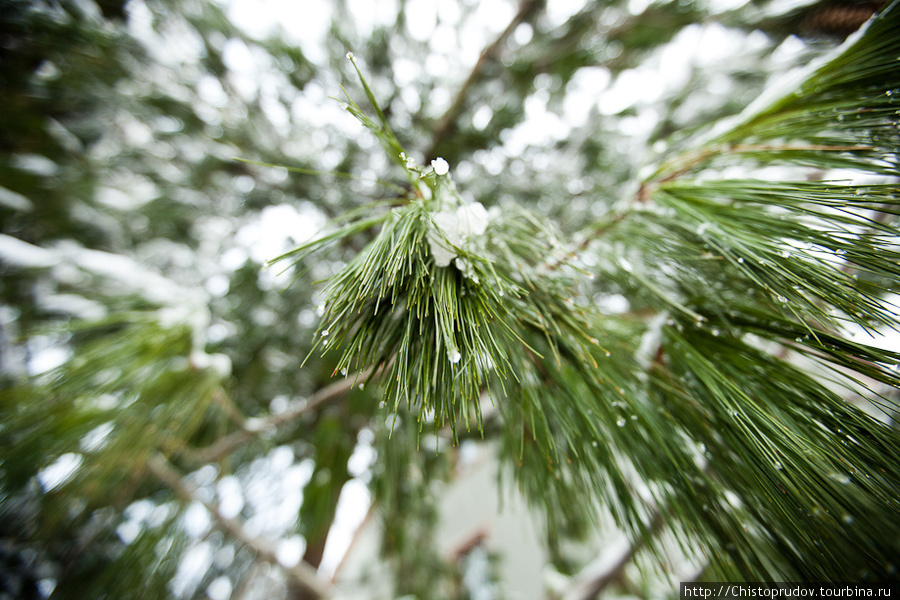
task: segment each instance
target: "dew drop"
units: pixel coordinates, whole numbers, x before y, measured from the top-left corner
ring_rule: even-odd
[[[596,448],[598,447],[598,443],[597,441],[593,441],[591,445],[592,445],[592,447]]]
[[[623,417],[619,417],[616,422],[617,426],[620,427],[624,427],[626,424],[626,419]]]
[[[330,333],[331,332],[327,329],[326,329],[321,332],[321,336],[323,337],[327,337]]]
[[[775,464],[775,468],[778,470],[783,470],[783,466],[781,462],[780,464],[780,461],[776,461]]]
[[[347,368],[342,368],[341,371],[340,370],[342,376],[347,376],[348,372]]]
[[[744,263],[744,259],[743,257],[739,257],[738,260],[738,262],[742,264]]]
[[[451,363],[456,364],[460,362],[461,358],[461,352],[457,349],[448,350],[448,359]]]
[[[611,356],[611,352],[610,351],[606,351],[605,353],[606,357],[610,357]]]
[[[849,525],[853,524],[854,520],[852,516],[848,514],[844,514],[841,519],[844,524]]]
[[[364,390],[365,388],[365,383],[360,383],[358,387],[360,390]]]

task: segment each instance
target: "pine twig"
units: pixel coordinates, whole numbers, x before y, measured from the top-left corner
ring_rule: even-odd
[[[496,58],[503,45],[518,26],[533,15],[542,5],[541,0],[522,0],[516,14],[501,34],[488,46],[483,50],[473,68],[448,109],[441,118],[433,133],[431,144],[425,156],[426,160],[434,156],[438,149],[451,135],[456,127],[456,123],[463,109],[470,90],[480,77],[482,72],[489,62]]]
[[[292,567],[286,567],[277,560],[275,549],[270,541],[249,535],[238,520],[222,516],[217,506],[196,496],[193,491],[184,481],[182,477],[163,455],[158,453],[151,457],[147,464],[149,470],[163,483],[169,487],[185,502],[199,502],[211,515],[218,528],[255,552],[259,558],[284,570],[289,578],[308,593],[313,600],[326,600],[331,597],[330,589],[318,577],[314,568],[303,561]]]
[[[580,253],[584,251],[591,243],[604,235],[630,214],[628,210],[624,210],[613,215],[606,220],[596,224],[578,236],[576,240],[568,247],[557,252],[552,253],[545,262],[538,266],[538,273],[544,273],[555,270],[569,260],[573,259]]]
[[[248,441],[256,437],[262,432],[274,430],[298,418],[303,415],[331,402],[341,398],[350,392],[357,381],[368,379],[375,369],[369,368],[335,383],[322,388],[312,395],[307,402],[294,408],[268,418],[249,422],[245,424],[244,428],[234,432],[220,439],[214,443],[194,453],[191,457],[196,461],[202,463],[217,461]]]
[[[669,505],[661,508],[651,505],[651,510],[646,521],[643,535],[633,542],[620,544],[606,551],[584,567],[571,578],[572,584],[560,595],[560,600],[591,600],[595,598],[610,584],[621,579],[624,569],[632,562],[639,551],[652,542],[654,538],[662,532],[664,524],[663,513],[669,511]],[[702,470],[707,474],[712,471],[711,466],[707,463]],[[660,347],[656,352],[658,357],[653,362],[659,362]]]
[[[797,144],[727,144],[710,147],[706,147],[694,152],[686,152],[675,157],[662,166],[658,173],[665,175],[642,184],[638,197],[638,201],[647,200],[657,185],[671,181],[691,172],[700,165],[720,156],[760,153],[789,152],[859,152],[876,150],[875,146],[859,145]]]
[[[231,398],[220,388],[216,388],[212,394],[212,399],[226,414],[231,421],[240,427],[246,427],[247,422],[247,418],[241,411]]]
[[[617,545],[609,549],[587,565],[572,578],[572,583],[562,595],[560,600],[591,600],[612,583],[620,579],[625,568],[634,558],[637,552],[645,545],[662,529],[663,520],[660,511],[654,511],[647,529],[647,533],[635,542],[630,544],[626,543]]]

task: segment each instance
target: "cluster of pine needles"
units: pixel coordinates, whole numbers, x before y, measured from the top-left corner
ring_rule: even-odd
[[[327,284],[316,350],[339,352],[336,372],[377,381],[389,411],[411,408],[419,427],[456,433],[462,425],[486,432],[481,402],[490,399],[494,429],[519,487],[545,515],[551,541],[590,529],[602,505],[635,540],[652,537],[661,518],[691,556],[699,556],[707,576],[741,579],[894,579],[900,542],[900,436],[893,425],[900,354],[851,340],[851,328],[872,333],[897,327],[898,217],[900,74],[898,70],[900,11],[895,1],[827,61],[810,67],[801,81],[783,93],[764,98],[704,138],[679,145],[641,185],[640,192],[570,241],[547,220],[509,203],[487,209],[462,201],[444,164],[418,167],[398,141],[363,77],[358,75],[376,118],[348,98],[346,108],[374,133],[408,182],[402,195],[361,208],[326,234],[276,259],[301,263],[352,237],[369,241]],[[751,178],[754,169],[769,165],[848,169],[880,180],[874,184],[824,180],[776,181]],[[610,292],[625,294],[633,310],[621,315],[603,314],[590,299]],[[750,176],[739,180],[718,178],[717,171],[742,164]],[[863,394],[876,416],[847,401]],[[478,212],[480,224],[467,228],[459,219]],[[593,255],[589,273],[578,255]]]

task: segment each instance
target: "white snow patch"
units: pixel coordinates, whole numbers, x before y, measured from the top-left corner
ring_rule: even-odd
[[[349,548],[355,533],[364,520],[371,503],[371,497],[367,484],[359,479],[352,479],[343,486],[336,509],[334,521],[328,535],[319,569],[319,574],[328,578],[333,575],[342,558]]]
[[[552,2],[548,2],[545,9],[546,18],[551,27],[557,27],[562,25],[581,10],[583,9],[586,3],[585,0],[555,0]]]
[[[642,336],[640,344],[635,353],[635,361],[644,372],[649,369],[658,350],[662,341],[662,330],[669,317],[668,312],[663,312],[651,319],[645,332]]]
[[[211,517],[207,509],[199,502],[196,501],[191,503],[185,511],[182,518],[182,523],[186,533],[190,536],[195,538],[199,538],[205,535],[209,530],[212,525]]]
[[[225,576],[220,576],[212,581],[207,588],[207,594],[211,600],[229,600],[233,591],[232,584],[229,578]]]
[[[430,161],[435,174],[440,176],[445,175],[449,172],[449,165],[446,160],[439,156],[437,159]]]
[[[73,477],[83,461],[83,455],[74,453],[66,453],[61,456],[55,461],[38,472],[37,477],[39,483],[46,493],[64,484]]]
[[[34,208],[33,203],[23,195],[3,187],[0,187],[0,205],[21,212],[31,212]]]
[[[75,294],[47,294],[38,297],[38,304],[45,310],[56,313],[70,315],[81,319],[92,320],[103,318],[107,313],[107,309],[102,303],[91,300]]]
[[[486,229],[489,219],[488,212],[480,202],[475,202],[458,207],[455,211],[440,211],[432,216],[433,227],[428,234],[428,241],[431,252],[437,266],[442,267],[448,266],[457,255],[455,248],[461,247],[473,237],[483,235]]]
[[[326,220],[320,211],[311,208],[300,210],[289,204],[266,206],[260,213],[258,219],[240,228],[236,236],[237,243],[245,248],[251,259],[260,264],[274,258],[289,249],[292,245],[305,242],[318,232]]]
[[[44,268],[53,266],[60,263],[60,257],[52,251],[26,242],[5,234],[0,234],[0,260],[10,265],[22,268]]]
[[[241,485],[239,481],[236,477],[230,475],[224,477],[218,481],[216,485],[219,502],[218,508],[219,512],[224,518],[229,519],[237,517],[240,513],[244,506],[244,499]]]
[[[183,555],[176,573],[170,584],[174,597],[186,597],[191,595],[194,590],[201,582],[213,562],[213,552],[210,542],[204,541],[191,548]]]
[[[306,543],[304,538],[298,535],[294,535],[282,540],[277,543],[275,551],[276,559],[279,564],[287,568],[291,568],[299,564],[302,559],[306,547]]]
[[[92,452],[100,449],[106,445],[107,438],[112,432],[114,427],[112,422],[107,422],[96,427],[82,437],[79,443],[80,448],[85,452]]]

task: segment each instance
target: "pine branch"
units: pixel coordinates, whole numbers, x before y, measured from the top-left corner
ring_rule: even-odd
[[[305,402],[293,408],[267,418],[247,420],[243,428],[219,439],[213,444],[205,448],[189,452],[186,456],[197,464],[217,461],[228,455],[238,448],[265,432],[272,432],[285,425],[292,423],[302,416],[319,409],[346,396],[360,380],[369,381],[377,370],[369,368],[351,375],[342,380],[319,389]]]
[[[521,0],[517,12],[507,26],[492,43],[483,49],[467,78],[459,90],[450,106],[433,129],[431,143],[425,154],[426,160],[437,155],[443,143],[451,137],[456,127],[456,123],[465,108],[466,102],[472,88],[481,77],[484,70],[490,62],[494,61],[502,50],[503,46],[519,25],[531,18],[542,8],[545,0]]]
[[[212,396],[213,402],[215,402],[234,424],[241,428],[245,428],[247,424],[247,418],[229,395],[225,394],[223,390],[218,389],[213,392]]]
[[[613,545],[605,549],[603,553],[584,567],[572,577],[572,581],[568,588],[560,595],[561,600],[592,600],[611,584],[621,579],[624,570],[632,561],[641,548],[650,543],[652,538],[662,530],[663,521],[660,511],[654,511],[648,522],[647,534],[634,542],[630,543],[623,539],[621,543]]]
[[[237,519],[223,517],[215,504],[199,498],[162,454],[155,454],[147,461],[147,467],[159,480],[170,488],[183,502],[197,502],[204,506],[219,529],[254,552],[258,558],[283,570],[288,577],[315,600],[326,600],[331,597],[331,589],[318,578],[315,568],[301,561],[292,567],[283,566],[277,559],[275,547],[267,540],[249,535]]]
[[[425,597],[442,565],[428,551],[437,510],[429,481],[438,478],[440,456],[421,456],[415,445],[425,426],[455,437],[459,425],[476,421],[479,432],[500,436],[519,485],[532,503],[547,513],[550,544],[593,528],[597,504],[605,503],[633,543],[610,558],[607,569],[585,567],[579,594],[602,589],[639,550],[654,550],[660,517],[634,496],[633,481],[641,479],[684,546],[715,549],[710,575],[758,578],[854,578],[867,567],[873,577],[897,577],[890,564],[900,552],[900,437],[784,359],[801,354],[892,412],[897,401],[879,398],[854,378],[897,388],[899,355],[847,339],[846,325],[872,331],[898,326],[890,299],[900,279],[897,220],[900,215],[897,184],[850,185],[841,182],[721,180],[720,167],[792,164],[821,170],[836,166],[888,178],[898,176],[898,3],[891,5],[864,32],[794,86],[762,101],[663,163],[633,197],[572,240],[546,219],[504,204],[499,212],[463,201],[447,175],[447,162],[412,166],[362,75],[362,87],[372,109],[364,110],[349,97],[346,109],[375,134],[412,191],[375,179],[402,196],[356,209],[333,223],[334,229],[282,258],[306,262],[342,243],[366,237],[371,243],[332,278],[315,351],[338,351],[337,370],[359,370],[358,375],[318,390],[306,403],[281,414],[247,421],[221,389],[222,374],[192,362],[202,324],[160,325],[158,314],[131,323],[125,317],[94,328],[66,327],[60,342],[73,349],[64,366],[1,392],[3,489],[24,490],[39,472],[62,455],[82,462],[65,485],[65,497],[95,504],[125,503],[136,494],[135,467],[150,452],[217,461],[261,435],[346,398],[356,377],[380,379],[389,411],[407,403],[393,439],[389,426],[378,425],[377,497],[398,527],[386,528],[386,547],[411,571],[424,561],[427,567],[409,577]],[[124,284],[142,304],[168,305],[196,300],[160,277],[135,276],[135,263],[109,268],[117,256],[61,246],[43,249],[0,234],[4,257],[56,286],[93,286],[108,279],[117,289],[100,297],[125,302],[118,290]],[[515,30],[542,8],[540,0],[523,0],[509,25],[482,53],[448,110],[435,125],[429,155],[448,145],[478,85]],[[583,31],[597,31],[596,2],[574,17],[559,44],[566,56],[518,64],[533,72],[551,66],[562,79],[594,58],[587,53]],[[79,197],[74,214],[81,216],[60,228],[29,225],[23,172],[9,179],[2,201],[11,205],[14,232],[60,240],[86,220]],[[339,445],[343,452],[357,440],[336,417],[333,431],[316,419],[315,440],[305,439],[319,470],[347,464],[328,453]],[[212,502],[205,504],[220,529],[273,562],[271,544],[247,536],[239,521],[223,519]],[[152,455],[148,467],[183,500],[197,500],[195,492],[161,455]],[[659,4],[600,33],[608,42],[654,20]],[[598,294],[623,293],[631,309],[623,315],[602,315],[592,305]],[[55,165],[60,149],[28,134],[22,164],[45,154]],[[479,409],[486,398],[496,402],[499,416],[485,433]],[[74,89],[63,81],[74,69],[24,79],[63,79],[40,90]],[[147,532],[124,550],[137,556],[157,541]],[[309,563],[290,577],[308,587],[317,583]],[[186,135],[197,127],[190,105],[177,120]],[[634,57],[632,45],[607,65],[614,71]],[[8,286],[17,298],[32,293],[31,279]],[[99,247],[123,247],[104,232],[90,241]],[[589,282],[578,269],[577,254],[598,276]],[[670,20],[696,19],[691,10],[671,11]],[[58,180],[67,183],[72,164],[59,163]],[[299,52],[278,66],[308,65]],[[93,137],[87,130],[69,136],[78,145]],[[230,430],[229,418],[242,428],[210,443],[212,437]],[[90,284],[62,269],[73,263]],[[56,508],[57,490],[39,501]],[[149,178],[167,195],[165,176]],[[39,176],[41,195],[55,178]],[[246,305],[236,284],[238,300],[214,304]],[[353,416],[372,418],[374,406]],[[44,511],[54,521],[67,511]],[[634,45],[646,49],[665,37]]]
[[[714,128],[689,160],[688,168],[720,164],[713,160],[733,153],[762,163],[787,162],[821,168],[833,167],[854,168],[873,173],[897,176],[900,172],[896,149],[900,138],[896,126],[896,113],[900,90],[895,62],[897,47],[895,35],[898,7],[895,1],[877,15],[864,28],[833,53],[811,64],[801,74],[791,74],[772,86],[742,113]],[[663,163],[653,178],[663,178],[685,170],[678,158]]]
[[[873,56],[859,51],[837,79],[829,66],[811,74],[816,82],[762,110],[772,119],[752,119],[664,164],[626,205],[567,246],[557,232],[527,211],[501,210],[474,236],[457,224],[467,209],[447,176],[404,165],[418,198],[386,215],[357,220],[288,256],[302,260],[341,239],[381,225],[375,239],[332,280],[319,333],[324,350],[341,349],[338,369],[375,367],[393,361],[384,383],[386,401],[396,411],[403,402],[436,428],[468,421],[483,389],[501,398],[504,455],[513,463],[521,490],[547,514],[551,540],[591,527],[596,502],[603,501],[636,544],[651,541],[654,526],[631,493],[636,476],[651,485],[655,506],[664,506],[682,526],[682,544],[735,548],[713,565],[739,577],[819,577],[843,573],[870,554],[884,558],[892,553],[893,508],[884,501],[894,493],[894,468],[881,461],[897,454],[898,438],[795,369],[746,342],[746,332],[788,343],[788,333],[813,354],[895,386],[894,354],[844,342],[830,334],[843,320],[872,328],[896,323],[880,289],[864,286],[841,269],[849,262],[863,274],[891,286],[900,273],[894,225],[868,216],[872,210],[897,212],[895,185],[850,186],[835,183],[707,180],[691,181],[688,177],[719,160],[778,160],[825,165],[849,165],[884,174],[893,151],[882,111],[873,116],[860,107],[860,89],[894,85],[878,61],[893,60],[894,50],[881,49]],[[567,263],[595,241],[602,282],[624,292],[654,320],[606,319],[573,301],[579,285]],[[843,495],[852,495],[854,507],[868,507],[864,535],[826,518],[801,527],[790,515],[811,508],[806,494],[813,494],[815,505],[835,514],[848,510]],[[816,565],[805,564],[803,555],[815,552],[808,531],[859,549],[842,561],[826,553]],[[385,123],[366,118],[354,104],[353,113],[382,139],[393,159],[403,157]],[[830,127],[851,113],[885,134],[863,140],[857,128]],[[893,47],[883,25],[870,27],[867,40]],[[847,486],[843,469],[849,465],[873,479]],[[705,457],[716,461],[715,471],[698,465],[698,444]],[[726,490],[741,499],[738,507],[722,496]],[[828,101],[817,100],[811,89],[828,91]],[[605,575],[592,574],[590,586]],[[853,444],[842,438],[851,429]]]

